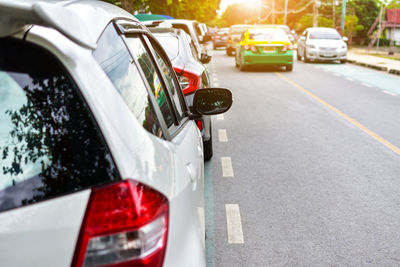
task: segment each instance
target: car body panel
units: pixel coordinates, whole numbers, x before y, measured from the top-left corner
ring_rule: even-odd
[[[29,266],[70,266],[84,213],[86,209],[86,204],[90,194],[90,190],[85,190],[77,193],[71,194],[35,204],[3,212],[0,213],[0,253],[1,265],[10,267]]]
[[[285,51],[281,50],[285,47],[291,47],[292,45],[287,36],[282,29],[276,27],[270,26],[272,27],[257,27],[257,31],[258,30],[269,30],[278,31],[283,34],[281,40],[257,40],[251,39],[251,31],[256,28],[250,28],[244,33],[243,38],[238,44],[236,48],[236,55],[235,59],[237,64],[242,65],[293,65],[293,50],[289,49]],[[256,50],[249,50],[245,48],[251,46]]]
[[[248,28],[252,26],[253,25],[241,24],[239,25],[232,25],[229,29],[228,39],[228,43],[226,49],[228,54],[232,54],[232,53],[236,52],[236,47],[237,45],[240,41],[242,35]]]
[[[44,48],[57,57],[75,82],[96,121],[112,155],[120,175],[124,179],[131,178],[149,186],[166,196],[169,202],[169,225],[167,246],[164,266],[205,266],[204,231],[204,216],[199,216],[198,210],[204,210],[204,166],[201,134],[193,120],[183,119],[180,130],[169,140],[164,140],[148,133],[132,114],[119,93],[94,58],[91,49],[78,45],[56,30],[47,27],[33,26],[25,36],[20,33],[13,37],[26,37],[26,41],[34,43]],[[0,256],[2,265],[9,266],[70,266],[90,193],[90,190],[85,190],[0,213]],[[129,14],[104,2],[85,1],[81,2],[70,2],[68,8],[80,14],[89,26],[93,26],[93,33],[99,35],[113,18],[124,18],[128,20],[137,21]],[[96,14],[102,18],[89,21]],[[87,7],[85,3],[89,2],[96,5]]]
[[[298,58],[304,57],[305,60],[326,61],[338,61],[336,60],[345,61],[347,58],[347,46],[345,42],[341,39],[310,39],[309,36],[312,32],[319,31],[329,31],[337,33],[339,35],[336,30],[331,28],[317,27],[312,28],[308,28],[303,32],[302,37],[298,42],[298,49],[297,47]]]

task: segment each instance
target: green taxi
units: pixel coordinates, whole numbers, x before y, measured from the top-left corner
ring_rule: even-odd
[[[262,66],[266,65],[277,66],[285,66],[287,71],[293,71],[293,46],[288,36],[281,28],[273,26],[255,26],[246,30],[243,34],[239,43],[237,44],[236,49],[235,64],[242,71],[249,66]]]

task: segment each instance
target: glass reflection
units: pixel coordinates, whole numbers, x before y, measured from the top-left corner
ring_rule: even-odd
[[[48,198],[78,190],[108,181],[119,179],[111,157],[87,108],[81,97],[77,94],[77,90],[63,71],[51,56],[39,48],[16,40],[6,39],[0,39],[0,154],[1,158],[0,167],[0,210],[9,209],[43,200]]]

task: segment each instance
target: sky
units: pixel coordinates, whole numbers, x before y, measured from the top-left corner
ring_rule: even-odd
[[[259,0],[228,0],[222,0],[220,5],[220,9],[217,11],[220,16],[223,12],[224,12],[227,7],[228,6],[236,3],[240,3],[247,2],[245,3],[254,2],[259,2]]]

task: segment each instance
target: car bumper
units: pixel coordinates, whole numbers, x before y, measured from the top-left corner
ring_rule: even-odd
[[[307,51],[307,58],[311,60],[320,61],[329,61],[346,60],[347,58],[347,51],[345,50],[340,50],[331,52],[327,52],[318,50],[311,50]]]
[[[272,53],[255,53],[251,51],[245,51],[243,57],[243,63],[246,65],[289,65],[293,64],[293,50],[290,50],[286,52]]]

